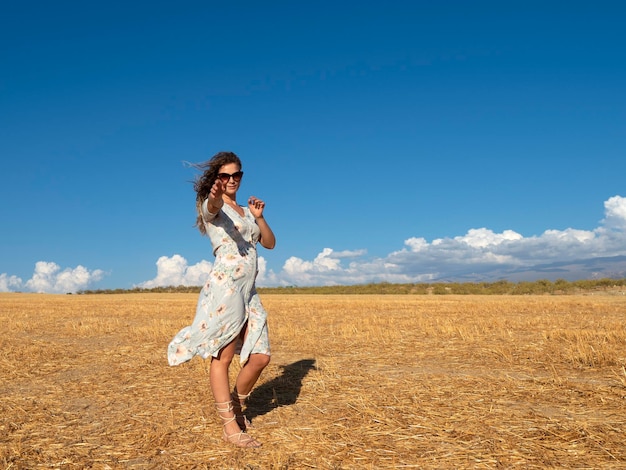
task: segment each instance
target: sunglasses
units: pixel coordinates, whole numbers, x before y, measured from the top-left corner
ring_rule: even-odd
[[[231,177],[232,177],[235,182],[239,182],[242,178],[243,174],[243,171],[238,171],[232,174],[224,173],[219,173],[217,176],[218,180],[219,179],[224,183],[228,183]]]

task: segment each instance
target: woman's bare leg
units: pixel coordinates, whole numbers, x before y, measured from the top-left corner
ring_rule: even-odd
[[[241,435],[242,430],[236,420],[230,392],[229,379],[229,367],[235,354],[236,346],[236,341],[233,341],[222,349],[217,358],[212,358],[209,375],[210,377],[210,384],[217,408],[218,414],[224,423],[224,437],[234,444],[243,447],[258,447],[260,443],[247,435]]]
[[[249,395],[253,387],[257,381],[265,367],[270,363],[270,356],[263,354],[251,354],[248,360],[241,369],[236,379],[235,390],[239,395]]]
[[[248,360],[241,369],[237,377],[232,397],[234,404],[234,410],[238,424],[243,430],[252,428],[252,424],[245,415],[244,412],[246,401],[253,387],[263,370],[268,364],[270,360],[270,356],[263,354],[251,354]]]
[[[241,369],[237,377],[235,387],[235,394],[241,395],[247,397],[250,393],[254,385],[260,376],[265,367],[270,363],[270,356],[263,354],[250,354],[248,360]],[[241,341],[244,343],[248,333],[248,324],[247,322],[241,334]]]

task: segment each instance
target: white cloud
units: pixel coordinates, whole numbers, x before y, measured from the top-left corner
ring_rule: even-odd
[[[413,237],[411,238],[410,238],[405,241],[405,245],[407,245],[412,252],[418,252],[428,247],[428,242],[422,237],[419,238]]]
[[[9,292],[20,289],[22,285],[22,279],[16,276],[9,276],[3,272],[0,276],[0,292]]]
[[[212,268],[212,264],[208,261],[203,260],[194,265],[188,266],[186,259],[176,253],[171,257],[163,256],[158,259],[156,263],[157,267],[157,276],[153,279],[142,283],[136,286],[138,287],[148,288],[170,286],[201,286],[205,281]]]
[[[266,261],[260,257],[257,283],[261,286],[279,286],[294,285],[299,286],[357,284],[383,282],[397,283],[428,282],[438,279],[483,272],[496,268],[523,269],[539,264],[611,256],[626,255],[626,199],[616,195],[605,202],[605,217],[597,229],[590,231],[568,228],[564,230],[549,229],[538,236],[524,237],[515,231],[507,230],[497,233],[487,228],[471,228],[466,234],[450,238],[438,238],[429,243],[424,237],[412,237],[404,241],[404,247],[381,258],[368,259],[364,249],[339,251],[326,247],[312,260],[306,260],[293,256],[287,259],[279,272],[268,270]],[[185,259],[176,255],[171,258],[163,257],[158,260],[158,278],[143,284],[147,286],[185,284],[189,268]],[[207,269],[198,271],[204,275],[210,268],[210,263],[205,261],[198,263]],[[187,284],[202,285],[203,279],[196,278]]]
[[[276,272],[268,268],[266,260],[259,256],[258,286],[315,285],[334,285],[384,282],[397,283],[426,282],[484,272],[495,269],[522,270],[541,264],[626,255],[626,197],[614,196],[604,202],[605,216],[595,230],[582,230],[570,228],[563,230],[546,229],[541,235],[526,237],[511,230],[496,233],[487,228],[471,228],[466,234],[450,238],[438,238],[429,243],[424,237],[412,237],[405,240],[403,247],[380,258],[369,258],[365,249],[336,251],[326,246],[312,261],[293,256],[287,259],[280,270]],[[19,277],[0,273],[0,292],[20,290],[57,293],[74,292],[84,289],[90,284],[103,278],[104,272],[98,269],[91,271],[81,266],[63,269],[53,262],[37,262],[33,277],[24,283]],[[157,260],[157,274],[154,279],[138,284],[139,287],[176,286],[180,285],[201,286],[212,268],[212,263],[204,260],[190,266],[185,258],[176,254],[170,257],[164,255]]]
[[[0,274],[0,292],[23,291],[27,291],[41,293],[74,293],[80,290],[86,289],[89,285],[102,279],[105,273],[101,269],[90,270],[80,265],[74,268],[67,268],[63,269],[57,264],[53,262],[40,261],[36,263],[33,275],[28,281],[24,282],[18,276],[10,276],[6,274]]]
[[[306,261],[296,257],[289,258],[285,263],[281,272],[275,276],[275,285],[295,285],[299,286],[314,285],[330,285],[355,284],[377,282],[388,282],[397,283],[426,281],[432,278],[431,273],[404,273],[399,265],[386,259],[365,260],[361,258],[366,254],[366,250],[336,252],[330,248],[326,248],[312,261]],[[341,263],[342,258],[354,258],[345,268]]]
[[[506,230],[502,233],[498,234],[486,228],[482,228],[478,229],[470,229],[465,236],[455,237],[455,240],[461,243],[464,243],[471,247],[480,248],[486,248],[484,247],[499,245],[505,242],[515,240],[519,240],[523,238],[521,235],[511,230]]]
[[[436,239],[430,243],[422,237],[413,237],[404,241],[405,247],[382,258],[364,259],[364,250],[353,252],[354,256],[348,265],[342,264],[342,258],[330,248],[325,248],[312,262],[291,256],[285,263],[281,272],[274,276],[274,285],[318,285],[353,284],[375,282],[425,282],[436,279],[447,278],[502,267],[521,269],[539,264],[572,261],[582,259],[626,255],[626,198],[616,195],[605,202],[605,216],[600,227],[592,231],[569,228],[564,230],[547,230],[539,236],[525,237],[509,229],[498,234],[487,228],[470,229],[465,235]]]
[[[626,230],[626,198],[619,196],[614,196],[604,202],[605,210],[605,217],[602,222],[608,229]]]
[[[331,249],[325,249],[324,251],[326,256],[336,259],[351,258],[356,258],[366,254],[367,250],[363,249],[357,250],[351,250],[335,251]]]
[[[176,286],[200,286],[205,283],[213,265],[210,261],[203,260],[193,265],[189,266],[187,260],[180,255],[176,254],[171,257],[163,256],[158,259],[156,263],[157,267],[157,274],[155,278],[137,285],[136,287],[148,288]],[[266,260],[262,257],[258,257],[258,270],[257,281],[260,283],[275,284],[277,279],[272,271],[267,272],[267,265]]]

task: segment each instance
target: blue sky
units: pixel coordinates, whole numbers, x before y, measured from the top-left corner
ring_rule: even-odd
[[[266,216],[277,236],[277,246],[272,252],[259,247],[261,270],[258,285],[314,285],[428,281],[505,265],[525,267],[540,263],[626,254],[626,56],[623,2],[534,1],[358,2],[46,2],[27,1],[4,4],[0,22],[0,154],[2,158],[0,178],[0,291],[74,292],[79,290],[201,283],[213,260],[209,241],[194,228],[193,172],[184,162],[201,162],[221,150],[232,150],[242,158],[245,174],[239,196],[255,195],[267,201]]]

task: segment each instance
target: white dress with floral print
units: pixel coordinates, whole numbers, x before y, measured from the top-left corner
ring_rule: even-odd
[[[221,349],[235,339],[239,340],[237,350],[242,364],[246,362],[252,353],[270,354],[267,320],[267,314],[262,305],[255,288],[255,280],[257,273],[257,256],[256,245],[260,236],[260,230],[248,208],[244,207],[244,217],[240,216],[235,210],[225,204],[216,216],[208,212],[206,199],[202,205],[202,213],[207,233],[211,241],[216,259],[208,278],[201,291],[192,325],[185,327],[177,334],[169,345],[167,354],[169,364],[173,366],[188,361],[196,355],[203,358],[216,357]],[[241,333],[247,322],[248,329],[245,341],[241,341]]]

